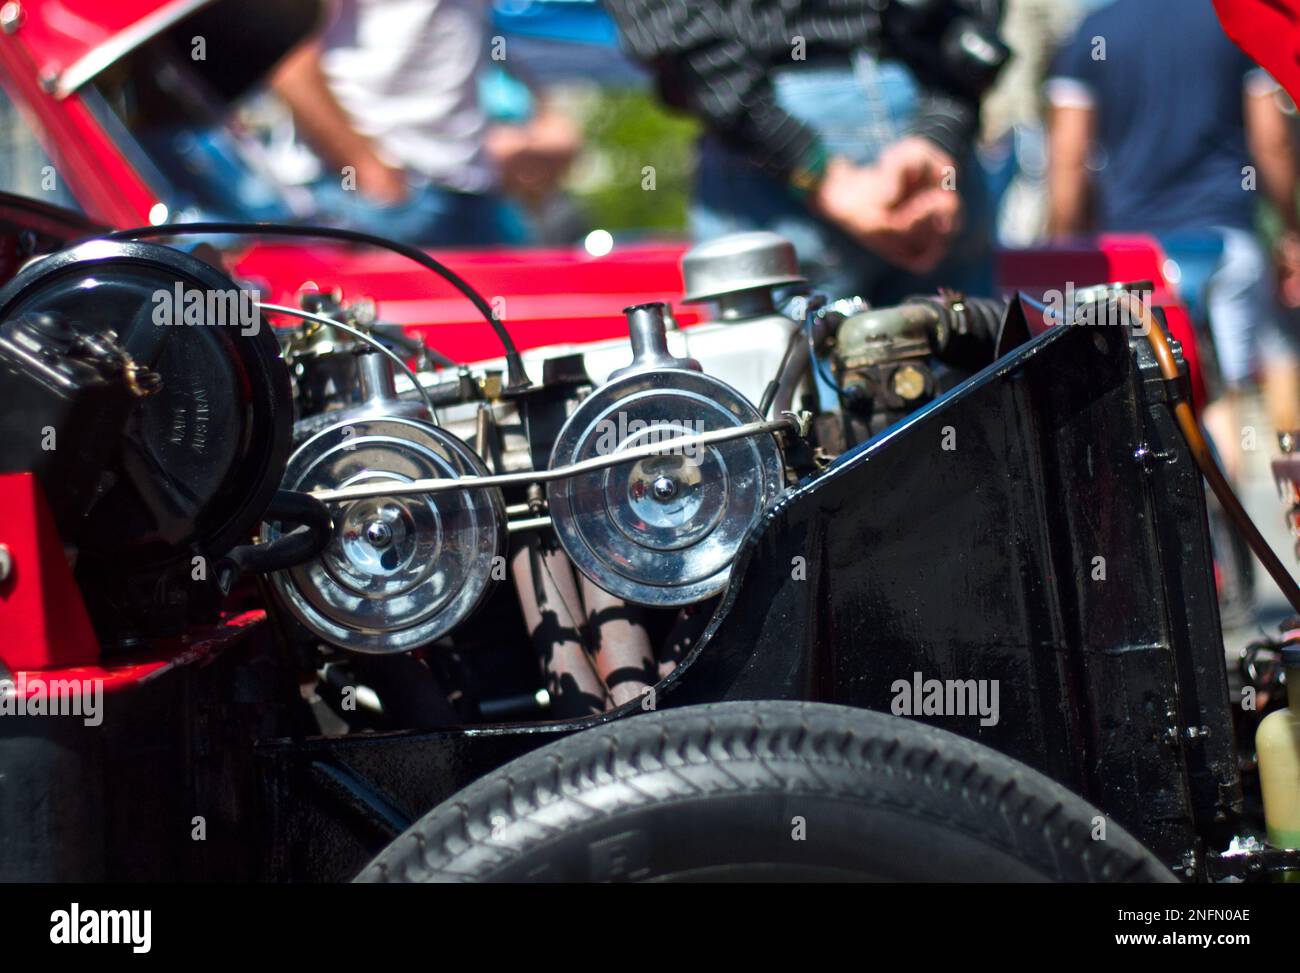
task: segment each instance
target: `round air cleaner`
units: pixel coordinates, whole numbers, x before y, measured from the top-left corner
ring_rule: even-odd
[[[740,542],[783,486],[783,460],[774,436],[762,435],[703,446],[667,447],[663,453],[554,482],[549,488],[550,515],[561,544],[576,567],[601,588],[630,602],[653,606],[682,606],[714,595],[726,585]],[[716,379],[688,369],[663,369],[622,375],[594,392],[573,413],[560,432],[551,457],[551,469],[610,453],[760,421],[758,411],[739,393]]]
[[[475,610],[493,582],[494,558],[503,554],[506,535],[504,502],[498,490],[458,490],[429,495],[389,496],[355,500],[333,505],[334,538],[319,559],[273,575],[274,584],[295,616],[322,639],[362,653],[395,653],[417,648],[447,633]],[[465,443],[439,428],[418,419],[383,417],[340,422],[305,441],[289,460],[283,489],[307,492],[388,481],[407,483],[418,479],[489,475],[485,465]],[[272,540],[279,532],[268,526],[265,537]]]
[[[162,245],[94,240],[32,262],[0,290],[0,322],[26,315],[51,315],[86,337],[110,332],[135,363],[157,375],[157,391],[139,399],[91,506],[67,540],[83,553],[110,566],[115,574],[187,561],[196,552],[215,557],[244,542],[257,526],[279,482],[290,447],[291,404],[289,378],[273,334],[255,306],[257,295],[197,258]],[[75,431],[59,430],[60,439]]]

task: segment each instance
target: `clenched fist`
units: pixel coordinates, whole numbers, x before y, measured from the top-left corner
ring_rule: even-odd
[[[950,157],[927,140],[909,136],[886,149],[875,164],[861,167],[841,158],[831,159],[824,178],[809,200],[811,207],[886,260],[913,272],[925,272],[934,268],[946,253],[961,220],[961,201],[955,186],[955,165]]]

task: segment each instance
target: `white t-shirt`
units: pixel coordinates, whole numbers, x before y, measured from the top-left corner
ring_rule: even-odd
[[[486,121],[478,100],[477,78],[486,56],[487,8],[485,0],[336,0],[332,19],[323,36],[322,67],[336,99],[352,119],[356,130],[372,140],[386,163],[424,176],[445,187],[466,192],[485,192],[496,182],[484,145]]]

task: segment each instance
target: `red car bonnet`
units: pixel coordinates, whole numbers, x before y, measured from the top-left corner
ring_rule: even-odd
[[[1272,74],[1294,99],[1300,100],[1300,0],[1213,0],[1216,10],[1227,35],[1253,59]]]
[[[43,81],[58,98],[65,97],[104,67],[143,44],[170,26],[208,4],[213,0],[114,0],[110,4],[100,0],[29,0],[20,5],[21,42],[31,56]]]

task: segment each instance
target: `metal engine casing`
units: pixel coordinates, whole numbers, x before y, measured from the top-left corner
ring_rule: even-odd
[[[36,383],[43,370],[6,351],[7,368],[22,370],[25,380],[0,383],[10,435],[0,460],[0,469],[35,472],[56,513],[63,542],[77,552],[77,574],[100,640],[106,645],[130,645],[139,637],[175,635],[196,619],[215,617],[214,571],[195,572],[196,563],[208,567],[254,532],[273,495],[290,448],[291,407],[289,381],[270,328],[252,306],[253,296],[212,265],[173,248],[150,243],[95,240],[31,262],[0,290],[0,329],[55,369]],[[135,389],[125,404],[97,390],[104,381],[52,377],[73,360],[92,364],[102,375],[110,358],[118,361],[118,381]],[[59,443],[54,451],[42,447],[43,427],[30,421],[44,414]],[[50,321],[36,332],[23,319]],[[139,388],[140,375],[149,375],[149,388]]]
[[[347,501],[334,506],[334,537],[320,558],[273,575],[274,586],[296,618],[320,639],[350,650],[374,654],[402,652],[419,648],[447,634],[477,608],[498,575],[506,539],[504,502],[498,489],[476,489],[407,496],[384,496]],[[289,460],[284,481],[285,489],[309,491],[367,484],[488,475],[486,465],[464,442],[430,423],[411,417],[377,416],[347,419],[325,429],[303,443]],[[268,526],[265,538],[275,540],[277,529]]]
[[[665,452],[551,483],[548,494],[552,520],[562,547],[579,571],[604,590],[635,604],[664,607],[689,605],[715,595],[725,587],[735,555],[746,534],[784,486],[784,463],[777,440],[770,434],[693,447],[665,447]],[[718,379],[702,374],[693,361],[673,358],[666,346],[662,304],[628,308],[634,361],[583,401],[561,429],[552,453],[551,470],[629,449],[762,421],[758,411],[745,397]]]

